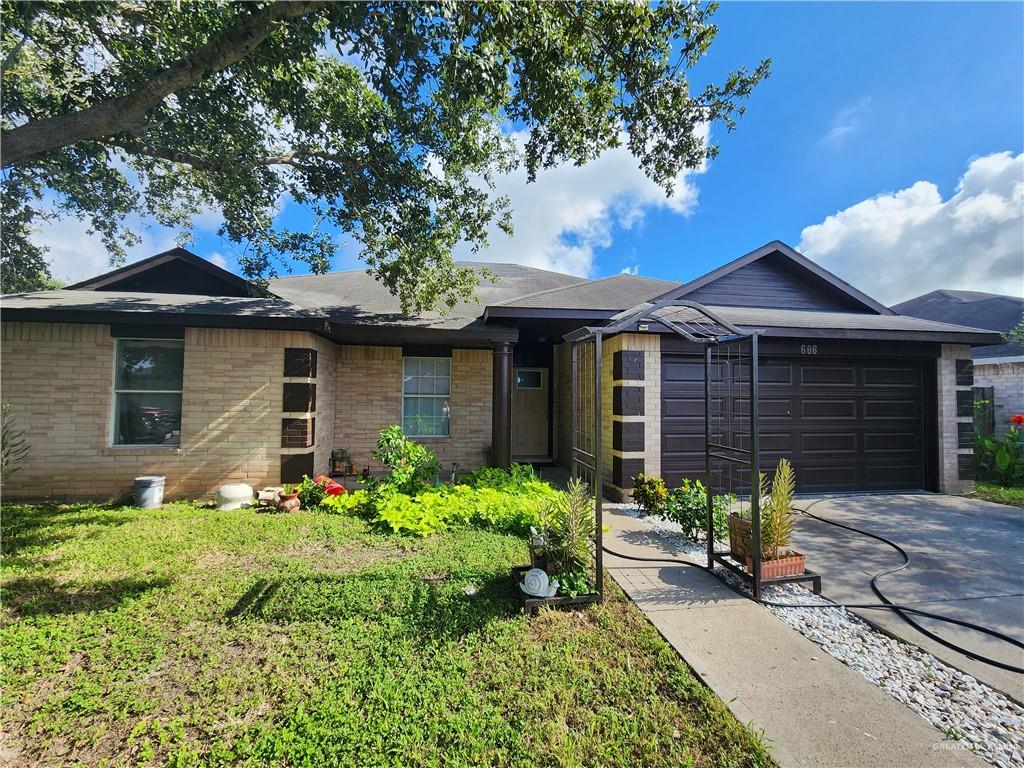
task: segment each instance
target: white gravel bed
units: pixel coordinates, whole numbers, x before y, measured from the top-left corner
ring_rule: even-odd
[[[1018,768],[1024,765],[1024,709],[999,692],[915,646],[892,638],[876,630],[857,616],[840,607],[831,610],[789,608],[766,606],[768,610],[833,656],[906,705],[946,735],[950,749],[961,743],[999,768]],[[627,508],[625,512],[639,519],[687,559],[706,565],[706,546],[686,539],[679,525],[660,518],[640,516],[635,508]],[[766,588],[762,598],[769,601],[799,604],[832,604],[827,600],[798,585],[789,584]],[[724,568],[717,568],[716,573],[747,592],[746,583]]]

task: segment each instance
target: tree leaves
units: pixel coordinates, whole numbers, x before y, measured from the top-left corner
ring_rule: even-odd
[[[446,0],[436,3],[2,3],[4,186],[4,290],[38,284],[40,255],[28,235],[49,216],[83,216],[102,239],[116,265],[134,239],[125,219],[135,212],[186,232],[195,213],[212,208],[224,217],[220,235],[243,249],[240,264],[246,277],[259,281],[290,269],[293,258],[317,272],[328,270],[341,231],[360,246],[359,256],[410,313],[449,308],[471,297],[479,276],[454,265],[451,252],[462,242],[474,251],[485,247],[492,222],[508,229],[508,201],[492,194],[494,177],[524,163],[531,180],[543,169],[567,162],[583,164],[624,139],[648,175],[670,193],[676,177],[716,153],[699,128],[718,121],[731,129],[753,87],[768,74],[768,61],[693,93],[685,73],[705,54],[717,30],[709,21],[715,6],[690,3],[494,2],[471,4]],[[320,227],[289,232],[275,219],[280,201],[290,198],[310,208]],[[528,135],[521,152],[507,134],[510,126]]]

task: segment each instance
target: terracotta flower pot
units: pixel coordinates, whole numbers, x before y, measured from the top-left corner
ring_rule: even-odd
[[[298,510],[301,504],[299,498],[299,491],[288,492],[282,491],[278,493],[278,499],[277,509],[282,512],[288,512]]]
[[[803,575],[806,569],[806,556],[796,552],[792,552],[788,555],[781,558],[761,561],[761,578],[765,580]],[[746,563],[748,571],[752,571],[752,560],[747,558]]]

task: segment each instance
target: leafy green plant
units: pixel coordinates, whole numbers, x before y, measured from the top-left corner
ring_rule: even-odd
[[[25,437],[24,430],[18,426],[17,421],[12,412],[12,406],[8,403],[0,407],[0,479],[5,479],[18,470],[29,452],[29,445]]]
[[[391,425],[380,431],[373,457],[390,468],[389,473],[384,482],[394,487],[400,493],[413,494],[434,482],[440,467],[435,454],[432,450],[406,437],[400,425]]]
[[[559,574],[558,579],[559,584],[558,593],[570,597],[574,597],[592,592],[594,589],[590,582],[585,570],[575,570],[565,573]]]
[[[1024,415],[1014,414],[1008,430],[998,439],[975,432],[975,456],[978,478],[996,483],[1005,487],[1012,487],[1024,481],[1024,432],[1021,428],[1024,424]]]
[[[326,496],[327,496],[324,484],[320,483],[305,474],[298,486],[300,504],[303,509],[312,510],[318,509]]]
[[[668,494],[667,487],[662,479],[640,473],[633,478],[633,498],[642,515],[659,515],[664,513]]]
[[[546,529],[549,541],[548,553],[557,574],[567,574],[589,568],[596,531],[596,523],[593,498],[586,484],[578,478],[573,478],[569,483],[565,492],[545,511]]]
[[[789,461],[783,457],[779,461],[769,489],[766,475],[760,474],[761,516],[761,550],[763,559],[778,559],[790,546],[793,526],[791,513],[796,484],[794,471]]]
[[[463,483],[478,488],[487,487],[497,489],[514,489],[533,482],[540,482],[532,466],[528,464],[513,463],[508,469],[489,467],[483,467],[476,470],[465,477]]]
[[[663,515],[667,519],[674,521],[682,527],[684,534],[694,542],[704,541],[706,537],[707,499],[707,490],[701,481],[692,481],[686,477],[680,487],[669,491]],[[728,495],[715,495],[713,499],[713,527],[716,540],[723,540],[728,535],[728,524],[727,520],[733,497]]]

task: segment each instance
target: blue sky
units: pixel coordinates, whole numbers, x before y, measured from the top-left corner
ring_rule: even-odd
[[[519,175],[500,185],[516,205],[516,238],[495,235],[487,259],[516,261],[597,277],[632,269],[653,277],[686,281],[773,239],[783,239],[866,291],[890,303],[939,287],[1024,293],[1024,3],[724,3],[714,17],[721,30],[709,54],[691,74],[695,85],[722,79],[731,68],[772,56],[773,76],[757,88],[735,133],[711,129],[722,153],[700,171],[686,175],[670,202],[641,176],[624,151],[602,158],[590,169],[560,169],[527,186]],[[232,246],[212,234],[216,220],[197,221],[195,251],[232,268]],[[55,272],[76,278],[89,261],[69,262],[55,250]],[[140,259],[166,243],[165,233],[155,233],[132,255]],[[294,204],[284,208],[280,223],[293,226],[307,219]],[[352,256],[340,256],[335,269],[358,267]]]

